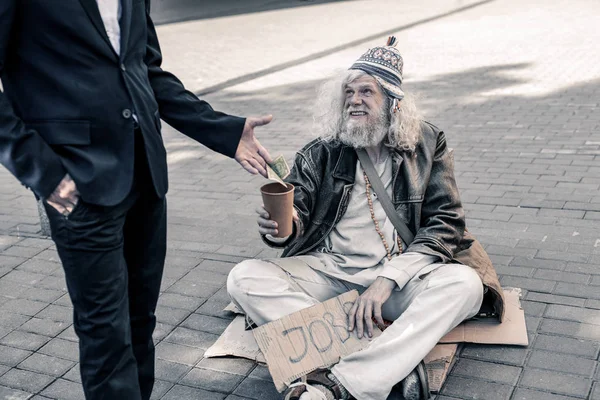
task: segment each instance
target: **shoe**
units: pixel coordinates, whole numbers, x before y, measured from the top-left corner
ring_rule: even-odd
[[[430,399],[430,395],[428,381],[427,373],[424,362],[422,361],[417,366],[401,383],[401,392],[404,400],[426,400]]]
[[[317,369],[298,381],[292,384],[284,393],[284,400],[299,400],[302,395],[310,390],[306,386],[315,385],[319,385],[324,387],[333,394],[334,399],[345,399],[342,395],[342,391],[337,383],[330,379],[329,375],[331,371],[327,369]],[[352,397],[349,397],[348,400],[356,400]]]

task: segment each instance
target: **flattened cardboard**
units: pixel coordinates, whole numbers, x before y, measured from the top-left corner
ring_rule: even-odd
[[[430,392],[437,393],[439,392],[454,361],[458,346],[459,345],[454,343],[452,344],[439,344],[434,347],[430,353],[426,356],[424,360],[427,372]]]
[[[380,329],[374,329],[373,339],[365,337],[359,340],[356,331],[348,333],[348,320],[347,313],[358,297],[358,292],[353,290],[324,302],[291,314],[273,322],[261,326],[253,330],[255,339],[264,355],[270,372],[277,390],[281,392],[293,381],[318,368],[330,366],[338,362],[340,358],[365,348],[369,343],[381,333]]]
[[[425,359],[428,372],[431,392],[435,392],[442,386],[455,358],[457,343],[465,341],[475,343],[527,345],[528,341],[525,323],[524,313],[520,305],[520,289],[504,289],[506,300],[506,315],[505,320],[502,324],[489,320],[468,321],[460,325],[444,337],[441,342],[447,344],[438,344]],[[266,361],[251,331],[245,331],[245,319],[243,315],[238,315],[212,347],[206,351],[205,357],[232,356],[245,358],[263,363]],[[311,370],[319,367],[315,366]]]
[[[493,319],[484,319],[467,321],[459,325],[440,340],[440,343],[456,343],[463,342],[485,344],[502,344],[528,346],[528,339],[525,321],[524,312],[520,304],[520,300],[521,290],[514,288],[504,288],[505,302],[505,316],[502,324]]]
[[[239,314],[226,329],[216,342],[205,352],[204,357],[207,358],[225,356],[232,356],[245,358],[262,363],[266,363],[265,358],[257,344],[251,330],[245,330],[245,317]]]

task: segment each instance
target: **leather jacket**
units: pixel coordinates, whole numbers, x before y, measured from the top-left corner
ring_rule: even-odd
[[[452,151],[447,146],[445,134],[432,124],[423,122],[421,136],[413,153],[391,149],[393,178],[393,194],[392,202],[398,214],[416,237],[405,250],[436,256],[443,262],[459,262],[473,267],[479,274],[491,297],[487,299],[492,305],[497,316],[501,318],[504,310],[502,291],[492,264],[482,247],[470,234],[465,235],[465,217],[455,179]],[[297,153],[293,167],[286,182],[294,185],[294,205],[300,220],[293,235],[284,243],[278,244],[263,238],[271,247],[285,247],[282,257],[302,255],[319,248],[346,211],[354,182],[358,158],[354,149],[337,141],[327,141],[316,138]]]

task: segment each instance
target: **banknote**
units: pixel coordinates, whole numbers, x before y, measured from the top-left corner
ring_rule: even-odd
[[[287,178],[290,173],[290,169],[283,155],[280,155],[273,160],[273,162],[267,165],[267,174],[269,179],[275,180],[283,184],[284,184],[283,179]]]
[[[267,164],[266,168],[267,172],[267,175],[268,179],[273,180],[285,186],[285,184],[284,182],[271,167]]]

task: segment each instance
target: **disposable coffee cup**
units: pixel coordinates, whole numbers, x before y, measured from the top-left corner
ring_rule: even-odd
[[[270,219],[276,221],[278,225],[278,234],[276,237],[282,238],[291,235],[293,230],[293,210],[294,186],[290,184],[282,185],[280,183],[274,182],[265,185],[261,187],[261,191],[263,200],[264,207],[270,216]]]

